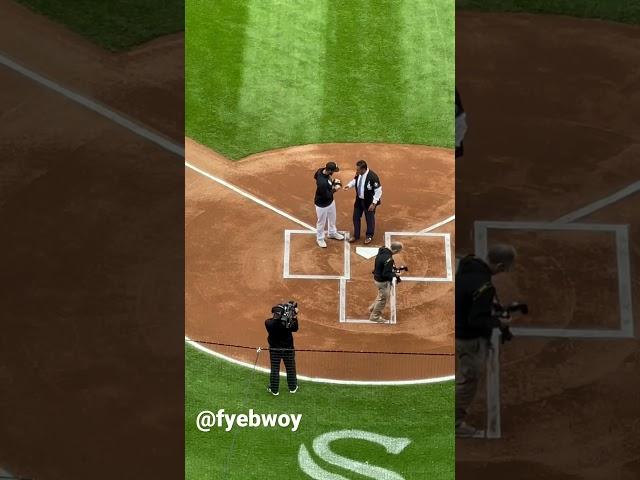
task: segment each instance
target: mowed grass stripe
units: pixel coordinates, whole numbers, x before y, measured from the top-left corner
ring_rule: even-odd
[[[187,0],[187,135],[235,160],[257,152],[296,145],[335,142],[409,143],[451,147],[453,143],[453,5],[444,0],[429,2],[390,0],[374,2],[362,0],[290,0],[250,0],[246,2]],[[434,17],[434,5],[439,7]]]
[[[428,2],[402,1],[401,16],[403,20],[401,42],[403,53],[401,57],[404,82],[403,87],[406,97],[404,104],[405,110],[406,135],[410,143],[426,143],[449,147],[453,146],[454,92],[455,73],[454,32],[454,5],[452,0],[435,0]]]
[[[186,134],[203,144],[213,146],[237,143],[240,132],[237,125],[246,36],[245,31],[248,19],[248,2],[236,2],[200,0],[187,0],[186,31],[186,93]]]
[[[346,2],[341,0],[329,0],[329,31],[326,39],[327,61],[325,68],[325,90],[322,120],[323,139],[333,142],[378,142],[397,143],[403,139],[403,95],[401,89],[400,50],[401,20],[399,16],[399,2],[393,1],[371,2],[367,0],[354,0]]]
[[[232,156],[237,156],[250,143],[253,152],[269,150],[284,143],[291,145],[311,143],[320,137],[318,118],[321,112],[325,58],[324,52],[327,2],[323,0],[291,0],[284,4],[254,1],[250,3],[246,36],[247,42],[244,54],[239,123],[238,128],[243,133]]]
[[[328,432],[346,429],[358,429],[395,437],[411,438],[411,444],[399,455],[388,454],[381,445],[355,440],[342,440],[332,443],[333,450],[352,459],[383,467],[402,474],[406,480],[421,480],[425,478],[454,479],[455,457],[453,428],[454,394],[453,383],[405,386],[357,386],[318,384],[301,381],[299,393],[290,395],[282,378],[280,396],[274,397],[266,392],[267,374],[230,364],[187,346],[186,351],[186,400],[185,404],[186,448],[186,479],[213,478],[240,479],[260,478],[266,480],[307,478],[298,468],[297,456],[301,444],[305,445],[317,463],[326,470],[352,478],[353,474],[332,466],[315,456],[311,444],[317,436]],[[303,415],[299,431],[293,432],[289,429],[244,429],[227,432],[215,429],[207,433],[199,432],[195,426],[195,418],[201,410],[217,411],[222,407],[229,414],[247,413],[250,408],[259,413],[294,413]],[[331,359],[322,357],[323,362]]]

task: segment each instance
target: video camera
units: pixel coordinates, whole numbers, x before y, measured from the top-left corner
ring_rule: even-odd
[[[286,329],[291,329],[293,325],[293,322],[297,320],[298,306],[297,302],[290,300],[288,302],[279,304],[273,307],[272,307],[271,311],[275,320],[280,320],[283,325]]]
[[[393,266],[393,271],[395,275],[396,273],[396,282],[398,282],[398,283],[402,281],[401,276],[400,278],[399,273],[403,271],[408,272],[409,270],[407,266]]]
[[[499,318],[508,318],[513,313],[518,312],[527,315],[529,311],[527,303],[514,302],[506,307],[497,302],[494,302],[493,307],[493,315]],[[503,344],[513,339],[513,334],[511,331],[509,326],[500,326],[501,335],[501,341]]]

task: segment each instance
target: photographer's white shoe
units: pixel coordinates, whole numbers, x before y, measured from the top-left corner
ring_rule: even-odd
[[[317,243],[319,247],[323,248],[327,248],[327,245],[324,239],[320,239],[322,240],[317,240]]]
[[[344,240],[344,235],[339,233],[333,233],[335,234],[330,234],[327,236],[331,239],[338,240]]]

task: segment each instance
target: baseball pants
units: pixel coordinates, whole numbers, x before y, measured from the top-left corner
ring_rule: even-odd
[[[465,419],[477,392],[479,382],[485,370],[486,363],[489,346],[489,340],[485,338],[476,338],[474,339],[456,339],[456,374],[455,381],[456,385],[455,394],[456,407],[455,410],[455,420],[456,426],[459,426]]]
[[[335,201],[326,207],[320,207],[316,206],[317,220],[316,228],[317,232],[317,240],[323,240],[325,235],[325,226],[326,224],[329,235],[333,235],[337,233],[336,222],[336,207]]]
[[[295,389],[297,385],[297,378],[295,360],[295,350],[291,349],[270,349],[270,364],[271,368],[270,375],[270,388],[273,393],[277,393],[279,390],[279,385],[280,381],[279,377],[281,360],[284,362],[287,376],[287,383],[290,391]]]
[[[354,207],[353,215],[354,233],[354,237],[356,240],[360,238],[361,226],[361,218],[364,213],[367,227],[366,232],[366,237],[373,237],[375,229],[375,212],[369,212],[365,205],[365,201],[359,197]]]
[[[379,321],[389,298],[391,290],[391,282],[382,282],[374,281],[375,284],[378,290],[378,294],[376,299],[369,308],[370,312],[370,321]]]

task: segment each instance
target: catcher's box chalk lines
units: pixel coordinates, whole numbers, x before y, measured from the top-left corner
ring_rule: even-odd
[[[0,53],[0,63],[15,72],[28,78],[46,88],[53,91],[119,125],[133,133],[180,157],[185,158],[185,148],[149,128],[130,119],[108,107],[101,104],[87,97],[70,90],[51,80],[21,65],[4,55]],[[185,166],[249,199],[270,210],[310,230],[315,230],[312,226],[275,207],[228,182],[206,172],[185,161]]]

